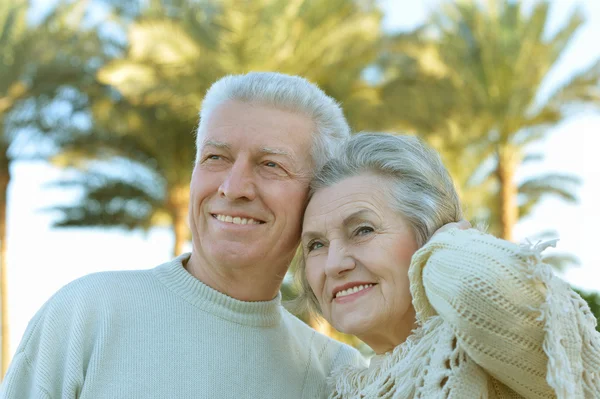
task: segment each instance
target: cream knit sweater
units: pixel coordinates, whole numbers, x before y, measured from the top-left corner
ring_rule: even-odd
[[[595,329],[596,321],[585,302],[565,282],[554,276],[549,266],[541,262],[541,250],[555,242],[532,246],[519,246],[472,229],[467,231],[453,230],[438,234],[414,256],[409,272],[413,301],[417,314],[418,327],[409,338],[390,353],[374,357],[369,368],[347,366],[334,371],[332,382],[334,388],[330,398],[428,398],[525,398],[600,399],[600,335]]]

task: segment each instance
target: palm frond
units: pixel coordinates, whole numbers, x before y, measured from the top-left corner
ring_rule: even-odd
[[[579,258],[572,254],[562,253],[558,253],[554,252],[554,253],[542,257],[543,262],[551,266],[555,269],[561,271],[573,266],[579,266],[580,262]]]
[[[63,189],[76,188],[83,191],[82,198],[73,205],[65,205],[49,207],[44,211],[57,213],[61,216],[53,222],[53,227],[117,227],[129,229],[139,228],[148,229],[152,226],[152,220],[155,213],[164,206],[164,200],[148,192],[144,187],[119,179],[96,173],[86,173],[68,180],[60,180],[52,183],[50,187],[59,187]]]

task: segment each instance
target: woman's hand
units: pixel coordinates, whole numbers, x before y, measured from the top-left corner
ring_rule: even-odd
[[[457,222],[454,222],[448,223],[439,228],[432,236],[432,237],[441,232],[446,231],[453,228],[457,228],[461,230],[466,230],[472,227],[471,223],[467,220],[464,219]]]

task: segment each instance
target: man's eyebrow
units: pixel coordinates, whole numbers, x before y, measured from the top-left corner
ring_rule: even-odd
[[[202,147],[209,146],[210,146],[222,149],[231,149],[231,145],[227,143],[219,141],[213,140],[207,140],[203,142]]]
[[[261,150],[262,153],[272,155],[281,155],[286,156],[292,158],[292,155],[287,151],[283,149],[271,147],[263,147]]]
[[[281,155],[286,156],[292,158],[290,152],[283,149],[271,147],[263,147],[260,152],[264,154],[275,155]],[[219,141],[213,140],[207,140],[203,142],[203,146],[210,146],[223,149],[231,149],[231,145],[227,143]]]

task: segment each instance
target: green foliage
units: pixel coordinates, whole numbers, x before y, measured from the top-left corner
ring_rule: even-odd
[[[27,7],[24,1],[8,0],[0,4],[0,138],[0,150],[6,159],[16,159],[24,153],[23,142],[40,138],[39,134],[61,134],[65,129],[64,121],[81,110],[75,93],[90,83],[94,67],[103,57],[100,40],[93,28],[83,28],[84,2],[76,2],[59,6],[35,25],[27,24]],[[72,103],[68,113],[62,119],[55,110],[57,102]],[[20,136],[26,136],[29,140],[23,140]]]
[[[579,178],[569,175],[553,174],[546,174],[527,179],[521,182],[518,189],[519,195],[519,214],[521,218],[527,217],[531,212],[535,205],[537,205],[544,196],[551,195],[561,199],[566,202],[573,203],[577,202],[577,198],[574,194],[578,185],[581,183]]]
[[[188,191],[195,155],[193,123],[178,118],[160,106],[133,105],[125,99],[112,97],[101,94],[96,97],[92,96],[92,115],[95,120],[91,130],[71,135],[59,143],[61,152],[53,158],[54,164],[69,168],[72,176],[67,176],[54,185],[78,189],[81,194],[80,199],[72,204],[55,206],[49,209],[59,214],[53,225],[57,227],[84,227],[97,226],[147,230],[153,227],[173,228],[176,223],[185,223],[188,204]],[[179,251],[188,236],[175,234],[175,252]]]
[[[0,216],[0,270],[2,314],[2,366],[0,379],[4,374],[8,365],[9,354],[6,286],[6,225],[7,193],[11,178],[10,164],[14,159],[22,158],[34,138],[38,142],[35,151],[39,152],[41,147],[39,143],[40,134],[57,133],[56,127],[61,125],[61,116],[56,113],[52,105],[73,95],[73,90],[69,90],[69,86],[85,84],[87,62],[100,54],[97,50],[91,52],[77,45],[79,39],[84,39],[88,50],[99,41],[80,25],[82,15],[81,1],[58,7],[33,26],[27,22],[27,3],[17,0],[3,0],[0,4]]]
[[[203,2],[200,7],[193,1],[182,2],[166,11],[155,11],[145,13],[131,25],[128,32],[129,46],[126,57],[116,60],[103,69],[99,75],[100,80],[115,87],[125,96],[136,104],[165,105],[178,116],[195,122],[202,97],[212,83],[224,75],[266,70],[301,75],[317,83],[331,95],[343,103],[349,118],[358,126],[373,118],[368,112],[377,100],[375,90],[361,78],[364,68],[376,58],[380,36],[380,14],[369,1],[361,8],[353,0],[335,0],[326,2],[311,0],[265,0],[246,2],[225,0]]]
[[[536,2],[529,13],[525,13],[520,2],[498,0],[491,2],[445,2],[423,27],[414,32],[399,34],[388,39],[380,63],[384,82],[383,101],[388,108],[386,122],[390,128],[406,129],[422,136],[440,151],[458,186],[470,217],[487,223],[491,232],[498,234],[500,230],[500,216],[503,211],[500,195],[502,184],[498,177],[499,168],[508,168],[514,181],[514,174],[527,155],[528,145],[544,138],[552,127],[564,120],[577,105],[588,104],[596,96],[600,72],[600,62],[576,74],[547,97],[540,97],[540,88],[584,20],[578,12],[566,16],[566,23],[550,36],[547,31],[549,2]],[[531,178],[518,186],[519,217],[526,217],[544,196],[553,195],[570,202],[576,201],[575,189],[579,181],[571,176],[548,175]]]
[[[587,293],[581,290],[575,289],[575,290],[588,304],[592,313],[595,317],[597,321],[600,321],[600,294],[596,292]],[[600,325],[598,322],[595,328],[600,332]]]
[[[89,172],[84,174],[80,173],[75,177],[59,182],[53,185],[64,189],[75,187],[79,189],[83,188],[85,195],[79,202],[70,206],[58,206],[48,209],[62,214],[62,218],[54,222],[54,227],[87,227],[91,226],[106,227],[119,227],[128,229],[141,228],[146,230],[152,227],[153,213],[160,209],[161,198],[157,198],[136,181],[126,182],[116,177],[111,177],[101,173]]]
[[[346,112],[357,125],[366,123],[376,115],[368,111],[376,105],[376,91],[362,79],[362,70],[377,57],[380,14],[371,4],[366,12],[352,0],[310,1],[265,0],[249,2],[222,1],[198,3],[192,0],[151,4],[128,26],[128,46],[124,55],[103,66],[97,74],[98,82],[105,86],[92,85],[86,92],[90,100],[93,123],[90,131],[68,136],[61,144],[62,152],[52,160],[57,164],[78,169],[77,178],[58,183],[81,189],[82,197],[76,204],[52,208],[61,214],[56,227],[92,226],[139,227],[146,229],[161,224],[173,225],[177,216],[187,212],[187,201],[174,201],[171,194],[188,186],[195,156],[194,132],[203,95],[213,82],[224,75],[257,70],[270,70],[302,75],[318,83],[343,104]],[[154,177],[149,179],[131,179],[127,173],[107,177],[108,167],[116,160],[127,160],[139,173]],[[134,211],[137,205],[145,211]]]

